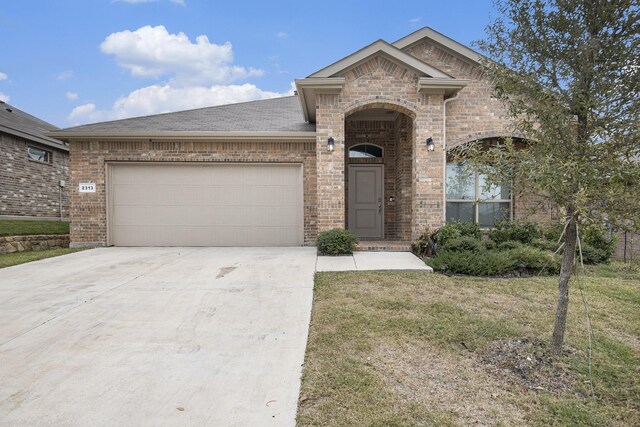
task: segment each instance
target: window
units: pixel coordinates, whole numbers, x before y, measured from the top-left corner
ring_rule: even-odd
[[[376,145],[370,144],[362,144],[353,146],[349,150],[349,158],[379,158],[383,157],[383,148]]]
[[[27,149],[28,158],[32,160],[41,162],[46,163],[51,163],[52,159],[52,152],[29,146]]]
[[[485,176],[461,164],[455,163],[448,163],[446,171],[446,219],[447,223],[459,221],[464,222],[476,222],[482,227],[493,227],[497,221],[510,218],[511,210],[510,188],[507,184],[488,186]]]

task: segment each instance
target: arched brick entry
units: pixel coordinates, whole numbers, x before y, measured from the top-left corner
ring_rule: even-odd
[[[373,101],[364,104],[360,102],[350,108],[345,115],[345,148],[344,152],[345,170],[345,222],[346,228],[354,230],[354,224],[350,224],[350,211],[354,206],[354,202],[350,196],[356,190],[349,181],[351,169],[371,165],[378,165],[383,171],[383,180],[382,201],[383,211],[381,216],[382,226],[382,235],[372,240],[390,240],[407,242],[411,240],[412,200],[413,190],[412,183],[413,141],[415,137],[414,126],[415,113],[406,107],[388,102]],[[383,148],[383,156],[379,158],[350,158],[349,153],[351,147],[361,144],[373,144]]]

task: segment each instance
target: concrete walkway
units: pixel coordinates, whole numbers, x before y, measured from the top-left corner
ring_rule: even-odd
[[[62,256],[0,270],[0,426],[36,426],[49,425],[82,426],[146,425],[207,426],[294,426],[311,307],[316,248],[103,248]]]
[[[421,260],[411,253],[407,252],[362,252],[356,251],[353,255],[345,256],[318,256],[316,267],[316,271],[320,272],[327,271],[354,271],[377,270],[393,270],[420,271],[433,272],[432,268],[428,266]]]

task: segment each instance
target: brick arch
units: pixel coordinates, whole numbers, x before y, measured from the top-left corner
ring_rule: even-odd
[[[404,100],[397,100],[379,96],[376,96],[369,99],[360,99],[349,102],[343,108],[343,113],[345,118],[350,115],[360,111],[378,108],[391,110],[399,112],[409,117],[413,120],[415,120],[417,116],[418,106],[411,102]]]

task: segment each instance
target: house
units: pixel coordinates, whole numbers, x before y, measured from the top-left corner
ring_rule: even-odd
[[[0,218],[51,219],[67,219],[69,213],[67,184],[69,176],[69,147],[61,141],[44,135],[50,131],[58,128],[0,100]]]
[[[319,231],[347,227],[362,239],[407,242],[415,240],[427,227],[439,227],[447,220],[470,220],[489,227],[499,218],[523,215],[532,200],[513,200],[506,186],[482,195],[482,176],[463,177],[456,164],[447,164],[447,150],[460,144],[512,136],[503,103],[492,97],[491,85],[480,69],[481,54],[429,28],[423,28],[393,43],[379,40],[296,82],[297,92],[294,96],[84,125],[49,133],[71,144],[71,237],[73,245],[166,246],[312,245]]]

